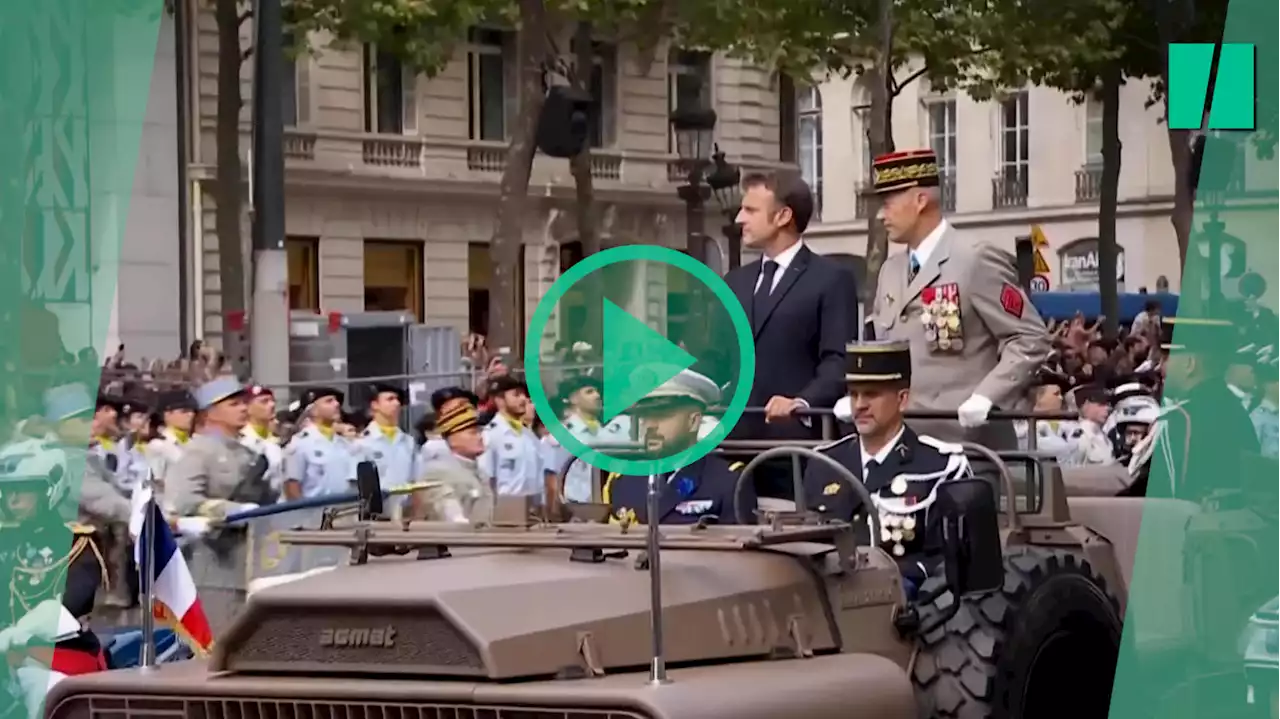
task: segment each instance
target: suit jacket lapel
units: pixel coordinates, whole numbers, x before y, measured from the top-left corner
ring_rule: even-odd
[[[921,294],[923,290],[939,278],[944,264],[949,258],[950,242],[954,232],[949,227],[943,234],[927,260],[914,279],[909,282],[901,300],[902,307],[908,304]],[[907,266],[904,262],[904,271]]]
[[[909,470],[912,457],[911,447],[914,442],[915,436],[911,429],[904,427],[903,434],[886,457],[883,463],[872,469],[864,483],[869,491],[873,493],[878,492],[889,486],[894,478],[905,471]]]
[[[751,325],[755,326],[753,311],[753,298],[755,281],[760,276],[762,261],[758,260],[743,267],[733,275],[734,281],[731,287],[743,308]]]
[[[753,324],[754,334],[758,337],[764,325],[806,268],[812,252],[806,246],[802,246],[790,264],[783,273],[777,284],[765,302],[763,310],[759,318],[753,318]]]

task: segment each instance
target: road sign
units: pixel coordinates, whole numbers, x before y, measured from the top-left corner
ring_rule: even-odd
[[[1034,266],[1033,270],[1035,274],[1048,276],[1050,273],[1050,269],[1046,260],[1039,248],[1034,251]]]
[[[1050,290],[1050,285],[1048,277],[1041,274],[1037,274],[1031,278],[1030,285],[1030,290],[1033,292],[1046,292]]]
[[[1048,247],[1049,243],[1041,227],[1038,224],[1031,227],[1031,236],[1034,248],[1039,248]]]
[[[533,313],[527,335],[526,379],[537,413],[564,449],[594,467],[630,476],[672,472],[709,454],[730,432],[745,410],[754,379],[755,349],[751,324],[735,295],[719,275],[694,258],[675,250],[649,245],[627,245],[592,254],[568,270],[548,290]],[[557,332],[553,323],[571,307],[587,304],[600,307],[603,421],[625,413],[639,400],[681,371],[692,368],[725,389],[717,404],[725,409],[714,428],[688,449],[673,449],[669,455],[637,459],[634,452],[592,448],[564,425],[562,404],[557,403],[558,383],[565,379],[565,368],[540,351],[553,336],[562,347],[595,335],[585,322],[561,322]],[[572,298],[560,312],[556,310],[566,296]]]

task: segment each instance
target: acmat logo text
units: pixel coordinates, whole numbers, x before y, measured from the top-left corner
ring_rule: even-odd
[[[320,634],[320,646],[338,648],[393,648],[397,631],[391,626],[378,628],[327,628],[322,630]]]

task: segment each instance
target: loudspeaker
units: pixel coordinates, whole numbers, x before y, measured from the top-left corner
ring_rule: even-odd
[[[580,153],[587,141],[590,129],[592,97],[589,93],[581,92],[568,86],[551,86],[540,115],[537,132],[537,147],[545,155],[560,158],[568,158]]]

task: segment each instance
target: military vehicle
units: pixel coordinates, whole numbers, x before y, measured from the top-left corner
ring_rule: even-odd
[[[273,532],[272,543],[345,558],[333,571],[303,573],[256,592],[208,659],[71,678],[51,690],[45,711],[51,719],[84,719],[141,713],[198,719],[356,716],[491,719],[685,719],[870,716],[891,719],[1107,715],[1140,524],[1186,527],[1200,509],[1186,502],[1113,497],[1108,479],[1076,478],[1036,453],[1000,453],[966,444],[966,453],[996,469],[999,477],[944,482],[936,505],[946,533],[944,571],[909,601],[894,560],[865,537],[879,537],[879,528],[820,522],[805,506],[801,491],[794,503],[759,502],[759,525],[639,526],[601,523],[609,514],[604,505],[574,505],[574,520],[555,524],[530,521],[528,506],[502,501],[494,520],[486,526],[386,521],[379,492],[363,492],[351,518],[323,520],[320,529]],[[1188,548],[1174,541],[1143,557],[1171,586],[1167,616],[1147,616],[1125,636],[1154,647],[1187,642],[1195,635],[1191,607],[1181,596]],[[767,448],[757,442],[726,442],[721,451],[759,452],[739,474],[743,486],[761,463],[787,455],[830,464],[870,504],[865,486],[808,443]]]

